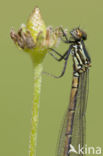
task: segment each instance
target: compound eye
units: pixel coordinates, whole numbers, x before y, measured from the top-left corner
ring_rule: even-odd
[[[78,28],[77,30],[77,35],[80,37],[82,37],[82,33]]]

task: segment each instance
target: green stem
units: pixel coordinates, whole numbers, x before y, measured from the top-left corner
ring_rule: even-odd
[[[34,66],[34,92],[33,99],[32,114],[32,120],[31,131],[29,145],[29,156],[35,156],[36,154],[37,136],[37,132],[39,117],[39,104],[40,98],[41,82],[41,78],[42,76],[41,75],[43,66],[42,68],[42,64],[37,64],[35,65]]]

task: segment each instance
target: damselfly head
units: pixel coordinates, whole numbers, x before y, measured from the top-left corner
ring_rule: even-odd
[[[74,40],[79,41],[82,39],[82,40],[86,40],[87,39],[87,35],[84,31],[79,28],[74,28],[76,29],[73,29],[70,33],[72,36]]]

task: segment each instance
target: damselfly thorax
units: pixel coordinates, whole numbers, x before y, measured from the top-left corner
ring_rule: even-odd
[[[77,42],[72,45],[71,55],[72,53],[73,63],[73,67],[75,72],[81,73],[87,70],[91,65],[91,60],[85,48],[84,47],[83,43],[80,41]]]

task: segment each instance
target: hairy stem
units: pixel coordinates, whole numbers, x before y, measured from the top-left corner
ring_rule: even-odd
[[[39,107],[40,95],[41,85],[42,69],[42,67],[43,69],[42,64],[37,64],[35,65],[34,66],[34,92],[33,99],[32,114],[31,129],[31,131],[29,143],[29,156],[35,156],[36,154],[37,137],[37,132],[39,117]]]

